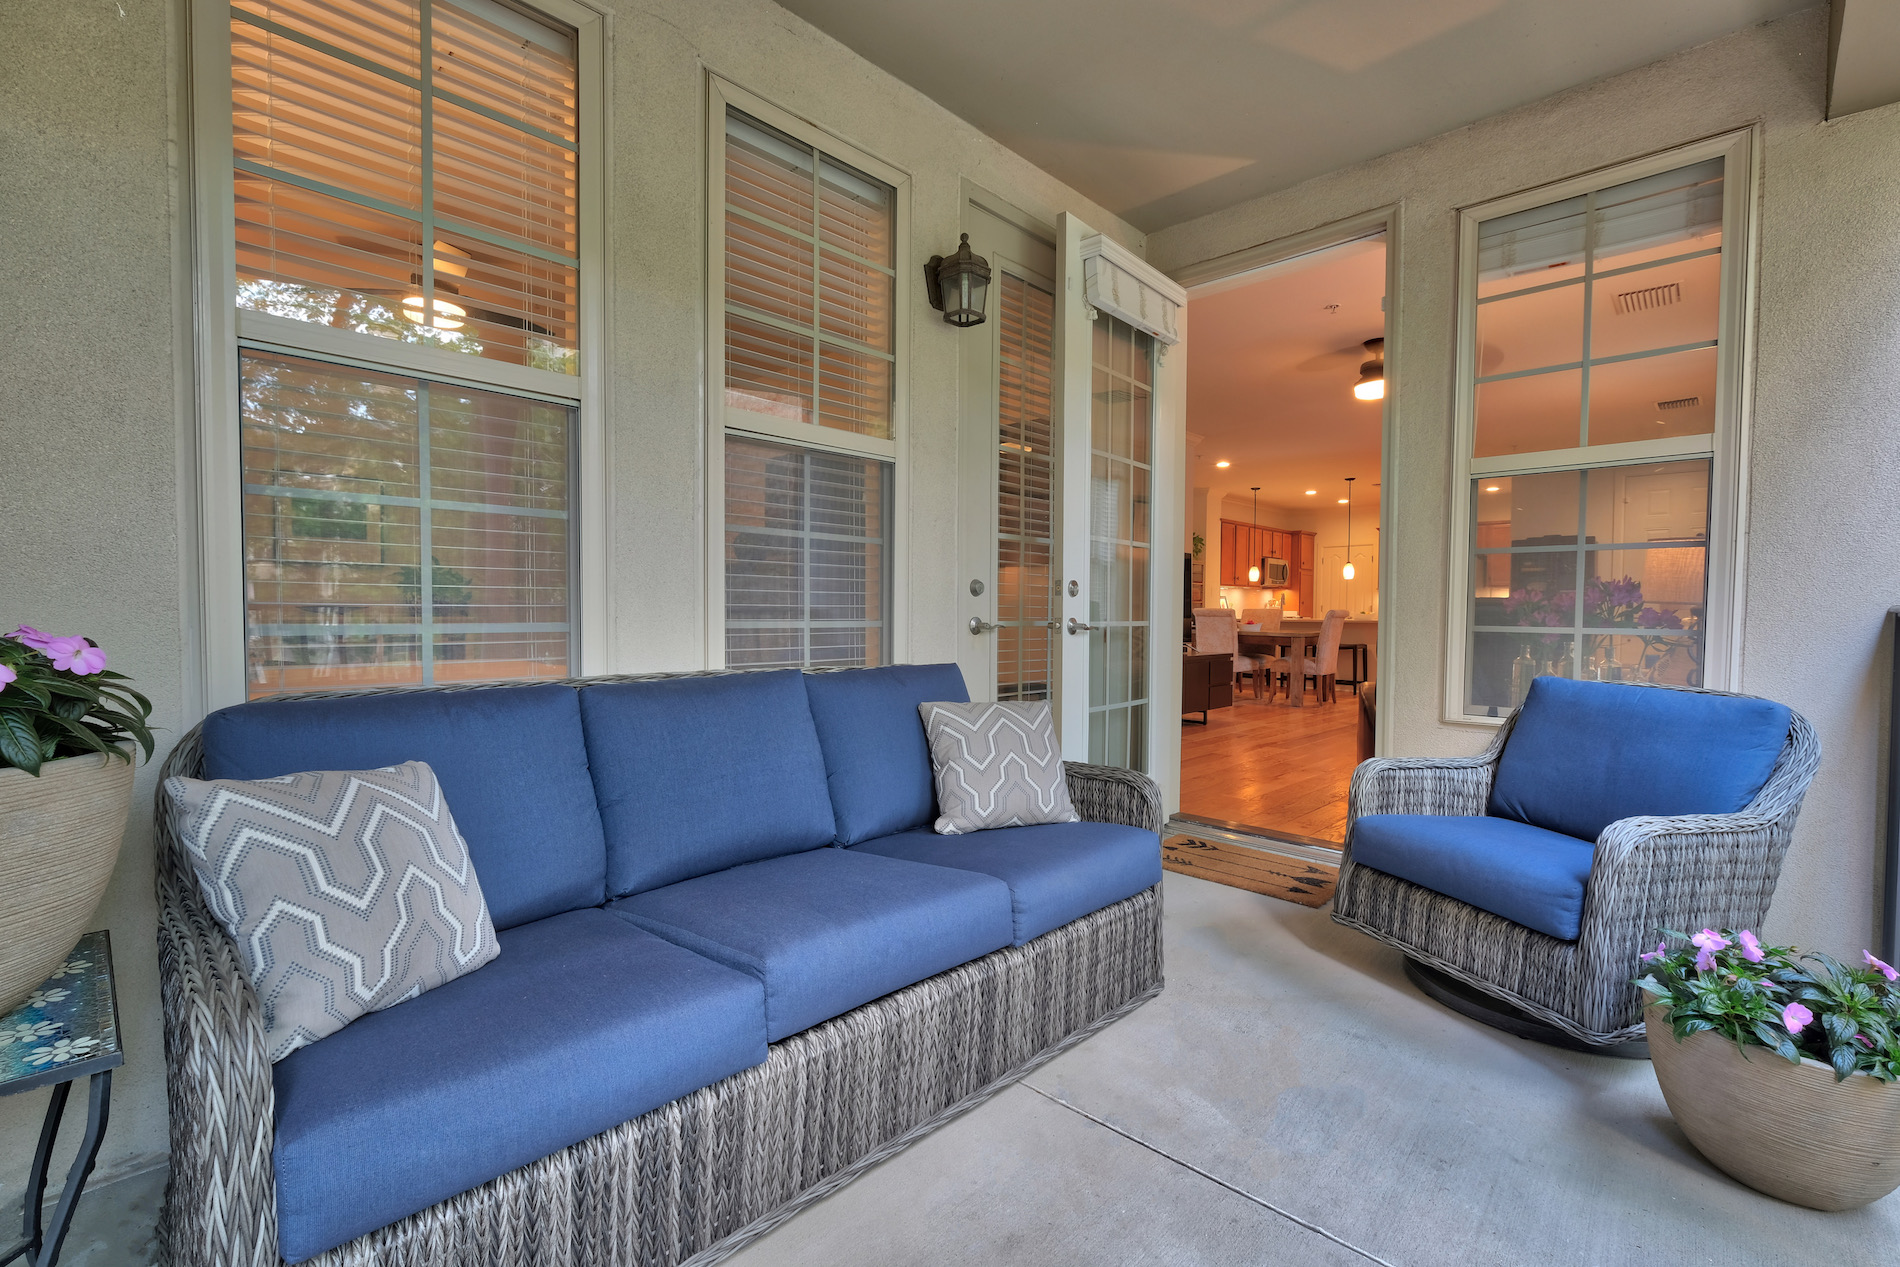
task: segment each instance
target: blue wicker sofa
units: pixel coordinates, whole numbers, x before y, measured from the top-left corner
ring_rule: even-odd
[[[522,686],[394,691],[259,701],[214,713],[173,752],[165,773],[246,779],[427,760],[467,841],[497,930],[501,954],[489,965],[268,1064],[256,997],[160,814],[160,942],[173,1154],[160,1240],[169,1263],[656,1264],[714,1260],[1160,989],[1158,804],[1153,783],[1129,771],[1071,764],[1066,771],[1082,822],[940,837],[918,702],[968,698],[955,665],[828,672],[783,671],[586,679]]]

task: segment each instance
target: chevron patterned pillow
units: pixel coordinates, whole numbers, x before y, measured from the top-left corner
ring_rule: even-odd
[[[939,834],[957,834],[994,828],[1080,821],[1069,794],[1049,703],[984,703],[928,702],[918,705],[928,737],[940,814],[934,825]]]
[[[429,765],[416,761],[373,771],[304,773],[254,781],[171,778],[164,783],[173,825],[192,856],[200,887],[214,915],[234,941],[263,1007],[268,1057],[274,1062],[370,1013],[411,998],[480,967],[498,955],[495,931],[466,847]]]

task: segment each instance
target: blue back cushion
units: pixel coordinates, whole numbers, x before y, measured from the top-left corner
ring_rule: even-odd
[[[591,686],[580,690],[583,729],[607,841],[607,890],[612,897],[637,893],[744,863],[825,846],[834,834],[823,760],[799,670],[786,670]]]
[[[1765,783],[1788,737],[1791,710],[1771,701],[1541,676],[1535,680],[1499,761],[1487,812],[1593,842],[1609,823],[1628,817],[1731,813],[1745,808]]]
[[[329,699],[251,702],[214,712],[203,723],[205,779],[261,779],[308,771],[376,769],[418,759],[431,765],[468,848],[494,923],[501,930],[569,910],[598,905],[605,899],[606,850],[584,746],[576,691],[565,685],[549,684],[442,692],[424,691]]]
[[[968,702],[969,696],[960,670],[953,664],[885,666],[881,668],[806,675],[805,684],[823,753],[838,844],[849,845],[931,824],[937,813],[932,765],[918,705],[925,702]]]

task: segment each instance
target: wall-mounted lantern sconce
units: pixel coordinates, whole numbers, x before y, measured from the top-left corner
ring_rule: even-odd
[[[970,327],[984,323],[986,295],[992,271],[987,260],[972,253],[967,233],[961,235],[960,245],[952,256],[932,256],[925,266],[926,288],[931,307],[944,313],[944,322],[957,327]]]

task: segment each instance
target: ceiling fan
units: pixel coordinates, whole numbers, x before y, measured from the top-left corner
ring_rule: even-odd
[[[471,263],[481,262],[471,251],[439,238],[434,242],[435,293],[426,325],[440,331],[461,330],[469,320],[554,338],[555,332],[530,321],[518,313],[470,307],[462,300],[460,280],[467,277]],[[422,277],[419,271],[411,274],[409,286],[400,288],[355,287],[357,293],[375,297],[400,298],[402,317],[415,325],[425,325]],[[352,238],[337,238],[337,245],[388,259],[403,259],[391,247],[391,243]]]

